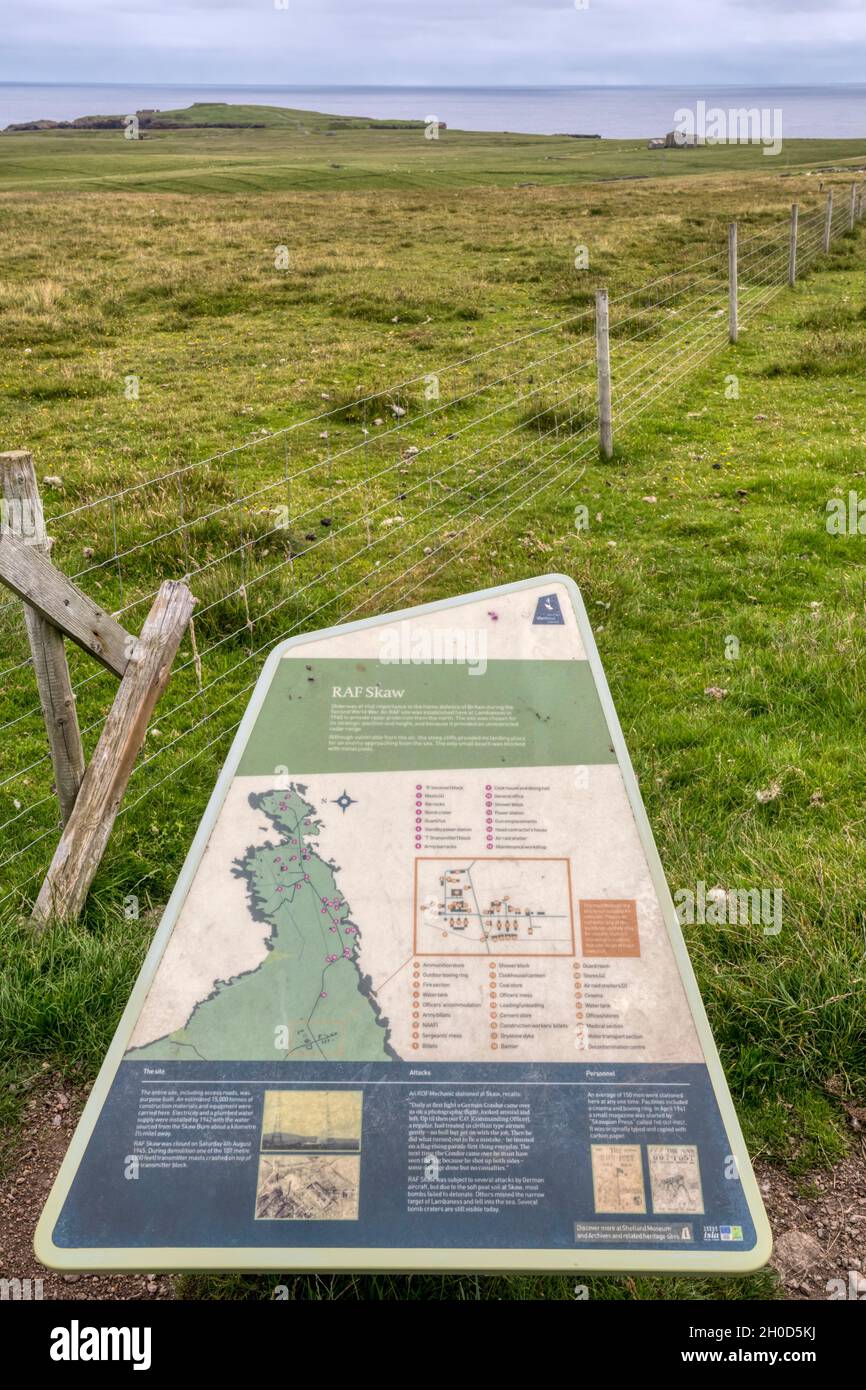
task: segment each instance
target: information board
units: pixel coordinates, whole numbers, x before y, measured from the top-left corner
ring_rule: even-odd
[[[566,577],[552,575],[295,638],[271,653],[37,1229],[36,1253],[46,1265],[63,1269],[747,1271],[764,1265],[771,1251],[768,1225],[579,592]]]

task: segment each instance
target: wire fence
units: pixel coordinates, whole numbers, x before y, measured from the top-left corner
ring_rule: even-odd
[[[149,798],[154,809],[149,828],[157,838],[166,813],[188,818],[192,829],[202,809],[200,782],[221,762],[259,673],[264,654],[280,639],[404,604],[448,566],[457,572],[466,552],[482,553],[504,520],[555,486],[567,489],[599,449],[594,312],[589,308],[373,394],[323,395],[321,411],[267,436],[64,507],[62,496],[44,498],[53,561],[130,631],[138,631],[163,579],[186,578],[199,603],[129,786],[118,825]],[[620,432],[728,342],[728,254],[726,246],[609,302],[615,427]],[[0,909],[25,905],[48,864],[60,829],[58,807],[20,603],[0,600],[0,677],[11,713],[0,724]],[[788,285],[790,230],[787,220],[739,240],[739,322],[746,323]],[[116,693],[116,680],[68,643],[79,722],[89,756]],[[820,257],[825,243],[826,210],[823,206],[799,218],[798,268],[802,274]],[[835,205],[830,235],[839,237],[850,225],[850,209]]]

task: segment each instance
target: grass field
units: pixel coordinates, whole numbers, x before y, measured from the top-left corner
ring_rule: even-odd
[[[198,193],[245,193],[289,191],[363,192],[370,194],[392,190],[442,191],[483,187],[528,188],[603,181],[673,178],[720,172],[789,178],[825,168],[866,169],[866,140],[791,140],[777,156],[767,157],[759,145],[720,145],[678,150],[648,150],[646,140],[606,140],[445,130],[435,139],[426,138],[424,120],[395,129],[396,124],[269,107],[199,107],[161,115],[190,125],[178,130],[142,130],[140,140],[125,139],[121,131],[55,131],[0,134],[3,189],[86,190]],[[230,120],[238,124],[233,130],[218,123]],[[244,124],[255,120],[263,124],[257,129]]]
[[[507,487],[494,498],[489,470],[443,437],[434,475],[406,451],[422,440],[425,374],[585,312],[598,283],[619,295],[723,250],[725,222],[737,215],[742,235],[776,235],[793,200],[819,210],[822,177],[846,197],[851,175],[812,172],[866,163],[866,142],[790,142],[778,161],[747,148],[652,153],[634,143],[444,134],[437,146],[411,131],[341,131],[332,136],[276,130],[161,132],[137,145],[111,133],[3,136],[0,140],[2,448],[32,448],[45,489],[55,560],[104,603],[140,623],[146,596],[166,573],[184,573],[241,544],[236,557],[201,571],[197,638],[211,690],[199,691],[190,649],[146,746],[155,773],[134,784],[82,924],[34,938],[11,911],[6,918],[0,1001],[4,1112],[14,1121],[21,1090],[45,1063],[87,1081],[98,1067],[146,947],[153,918],[123,919],[127,894],[155,907],[165,901],[229,741],[207,741],[239,718],[265,649],[285,632],[344,616],[326,561],[343,564],[362,614],[554,570],[572,574],[583,591],[670,884],[781,887],[785,925],[777,938],[746,927],[687,928],[688,944],[752,1153],[801,1171],[837,1160],[850,1143],[843,1105],[864,1092],[863,754],[864,539],[827,534],[826,501],[863,487],[866,430],[864,229],[837,237],[831,257],[749,323],[737,348],[722,346],[618,432],[614,461],[576,460],[492,530],[485,523],[553,439],[561,454],[586,426],[591,374],[580,356],[590,330],[583,319],[550,333],[575,346],[566,405],[550,368],[532,379],[531,406],[511,409],[509,455],[501,460],[502,415],[488,422],[474,405],[454,411]],[[10,886],[32,892],[57,828],[44,752],[31,675],[25,667],[3,682],[0,808]],[[765,1297],[772,1285],[765,1274],[746,1281],[592,1281],[593,1297]],[[440,1297],[440,1281],[296,1281],[293,1297]],[[501,378],[529,370],[526,341],[495,351],[458,380],[498,403]],[[663,343],[664,311],[652,297],[614,312],[616,411],[617,349],[639,327],[648,355]],[[462,1297],[569,1297],[572,1280],[448,1283]],[[249,448],[107,506],[74,512],[98,497],[245,443]],[[386,524],[398,519],[418,558],[433,517],[435,554],[401,585],[398,540],[387,550]],[[82,690],[78,710],[91,747],[114,686],[100,675]],[[185,1280],[187,1296],[261,1297],[264,1283]],[[4,669],[23,651],[12,609],[4,609]],[[185,516],[215,515],[181,536],[167,535],[182,506]],[[706,268],[682,281],[682,325]],[[301,491],[280,491],[286,467],[309,467]],[[287,437],[272,432],[325,411],[329,417]],[[269,511],[287,500],[292,525],[275,532]],[[382,542],[383,569],[373,571],[367,542]],[[589,248],[589,272],[574,270],[575,246]],[[589,531],[574,530],[577,505],[588,507]],[[254,488],[275,489],[248,506],[235,503]],[[275,269],[276,247],[288,248],[288,269]],[[739,659],[725,659],[729,636],[739,638]],[[378,443],[383,418],[397,438]],[[91,667],[73,654],[76,679]]]

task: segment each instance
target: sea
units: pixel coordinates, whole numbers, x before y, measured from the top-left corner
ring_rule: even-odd
[[[422,120],[433,117],[456,129],[546,134],[596,134],[606,138],[641,138],[663,134],[674,127],[676,111],[695,108],[698,101],[726,110],[744,108],[781,110],[785,138],[866,138],[866,84],[825,86],[596,86],[506,87],[241,86],[79,85],[0,83],[0,126],[38,119],[70,120],[87,114],[128,114],[142,108],[175,109],[199,102],[275,105],[339,114]]]

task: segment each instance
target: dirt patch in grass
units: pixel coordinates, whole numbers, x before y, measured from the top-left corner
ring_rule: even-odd
[[[866,1261],[866,1144],[861,1137],[849,1156],[827,1169],[815,1170],[797,1177],[774,1165],[756,1164],[756,1173],[774,1236],[774,1252],[771,1263],[779,1274],[785,1298],[792,1300],[851,1299],[853,1291],[866,1297],[866,1277],[863,1272]]]
[[[79,1299],[112,1301],[173,1299],[174,1295],[173,1279],[165,1275],[65,1274],[49,1270],[40,1264],[33,1251],[33,1236],[39,1216],[68,1147],[87,1096],[84,1088],[71,1089],[60,1075],[47,1070],[35,1084],[24,1106],[24,1118],[18,1151],[0,1186],[0,1278],[40,1281],[43,1299]],[[38,1290],[40,1286],[31,1282],[31,1291]]]

